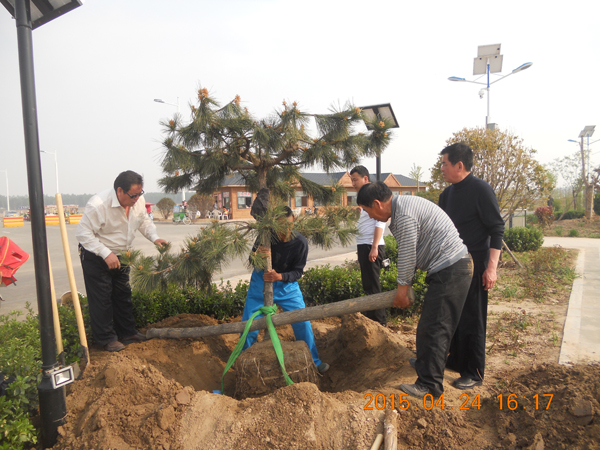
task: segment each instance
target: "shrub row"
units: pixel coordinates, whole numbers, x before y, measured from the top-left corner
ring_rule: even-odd
[[[544,239],[543,234],[541,230],[531,226],[526,227],[514,227],[504,232],[504,241],[511,250],[516,252],[533,251],[537,250],[542,246]]]

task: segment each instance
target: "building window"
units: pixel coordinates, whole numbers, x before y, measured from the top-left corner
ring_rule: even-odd
[[[404,191],[403,190],[402,195],[412,195],[412,191],[408,190],[410,191]]]
[[[357,192],[353,192],[349,191],[351,192],[347,192],[347,205],[350,206],[357,206],[357,200],[356,202],[357,196]]]
[[[252,203],[252,196],[251,192],[238,192],[237,197],[237,208],[240,209],[246,209],[251,207]]]
[[[308,205],[308,198],[305,193],[304,191],[296,191],[295,194],[295,207],[307,207]]]

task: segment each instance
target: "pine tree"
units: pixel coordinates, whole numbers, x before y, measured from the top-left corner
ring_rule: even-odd
[[[341,108],[332,108],[328,114],[311,114],[301,111],[295,101],[290,105],[284,101],[283,107],[264,119],[256,119],[241,105],[240,96],[221,107],[205,87],[198,90],[198,103],[191,106],[190,121],[186,124],[179,114],[170,120],[161,122],[166,136],[163,143],[165,154],[161,163],[165,176],[158,182],[168,194],[185,189],[211,195],[219,188],[227,176],[237,172],[243,177],[251,192],[268,192],[269,203],[255,223],[249,222],[234,229],[215,224],[200,232],[191,249],[188,245],[178,257],[167,256],[169,251],[161,252],[162,263],[153,265],[147,260],[138,266],[145,268],[134,275],[134,285],[150,287],[164,284],[169,276],[181,282],[193,273],[193,262],[209,271],[215,269],[228,258],[247,252],[251,238],[257,233],[259,241],[268,246],[282,226],[283,210],[277,206],[294,193],[296,185],[322,204],[330,205],[338,200],[344,189],[339,185],[323,186],[302,177],[301,169],[319,166],[328,172],[354,166],[363,158],[381,154],[390,141],[389,129],[392,124],[388,120],[377,118],[368,121],[372,131],[368,133],[357,132],[356,128],[365,121],[361,109],[348,104]],[[311,243],[326,247],[332,246],[336,239],[346,244],[353,235],[356,216],[352,210],[337,206],[322,208],[324,214],[310,218],[304,217],[296,221],[295,229],[305,235]],[[250,260],[255,267],[270,269],[270,258],[262,262],[252,254]],[[201,247],[216,259],[211,267],[196,250]],[[272,304],[272,284],[265,282],[265,304]],[[315,122],[316,133],[311,134],[306,130],[311,120]],[[158,272],[165,275],[160,282],[150,280]],[[229,239],[234,239],[231,246],[226,245]],[[209,277],[203,275],[205,283]]]

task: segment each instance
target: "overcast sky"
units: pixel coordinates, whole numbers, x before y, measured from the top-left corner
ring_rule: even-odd
[[[41,150],[58,153],[59,190],[64,194],[96,193],[111,186],[118,173],[129,168],[145,175],[145,191],[158,191],[162,137],[159,122],[175,113],[177,107],[153,102],[154,97],[176,104],[178,96],[184,118],[200,84],[224,104],[239,94],[244,105],[257,117],[269,115],[285,101],[296,101],[305,112],[326,113],[330,106],[350,101],[358,106],[390,102],[400,125],[382,159],[382,171],[408,175],[413,163],[422,167],[427,176],[450,135],[464,127],[484,126],[487,100],[479,98],[480,85],[448,82],[449,75],[473,79],[473,62],[479,45],[501,43],[504,60],[502,75],[529,61],[533,67],[502,80],[491,87],[490,105],[491,121],[523,138],[524,144],[537,150],[538,160],[545,164],[579,149],[573,142],[585,125],[600,125],[600,24],[600,1],[539,0],[490,2],[476,1],[381,1],[189,0],[86,0],[83,6],[33,31],[35,73]],[[0,170],[8,170],[10,195],[28,195],[15,20],[0,6]],[[41,154],[45,194],[56,194],[54,155]],[[6,195],[5,173],[0,172],[0,195]],[[593,145],[595,162],[600,160],[600,143]],[[373,159],[362,162],[374,173]],[[592,140],[600,139],[600,128]]]

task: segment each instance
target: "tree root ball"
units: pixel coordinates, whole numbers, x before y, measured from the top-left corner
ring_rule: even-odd
[[[282,387],[287,386],[271,340],[266,340],[255,344],[240,354],[233,367],[236,374],[235,390],[234,397],[239,399],[260,397],[269,394]],[[319,386],[320,375],[317,370],[307,345],[304,341],[281,341],[284,358],[284,364],[287,373],[294,383],[305,382],[311,382]]]

